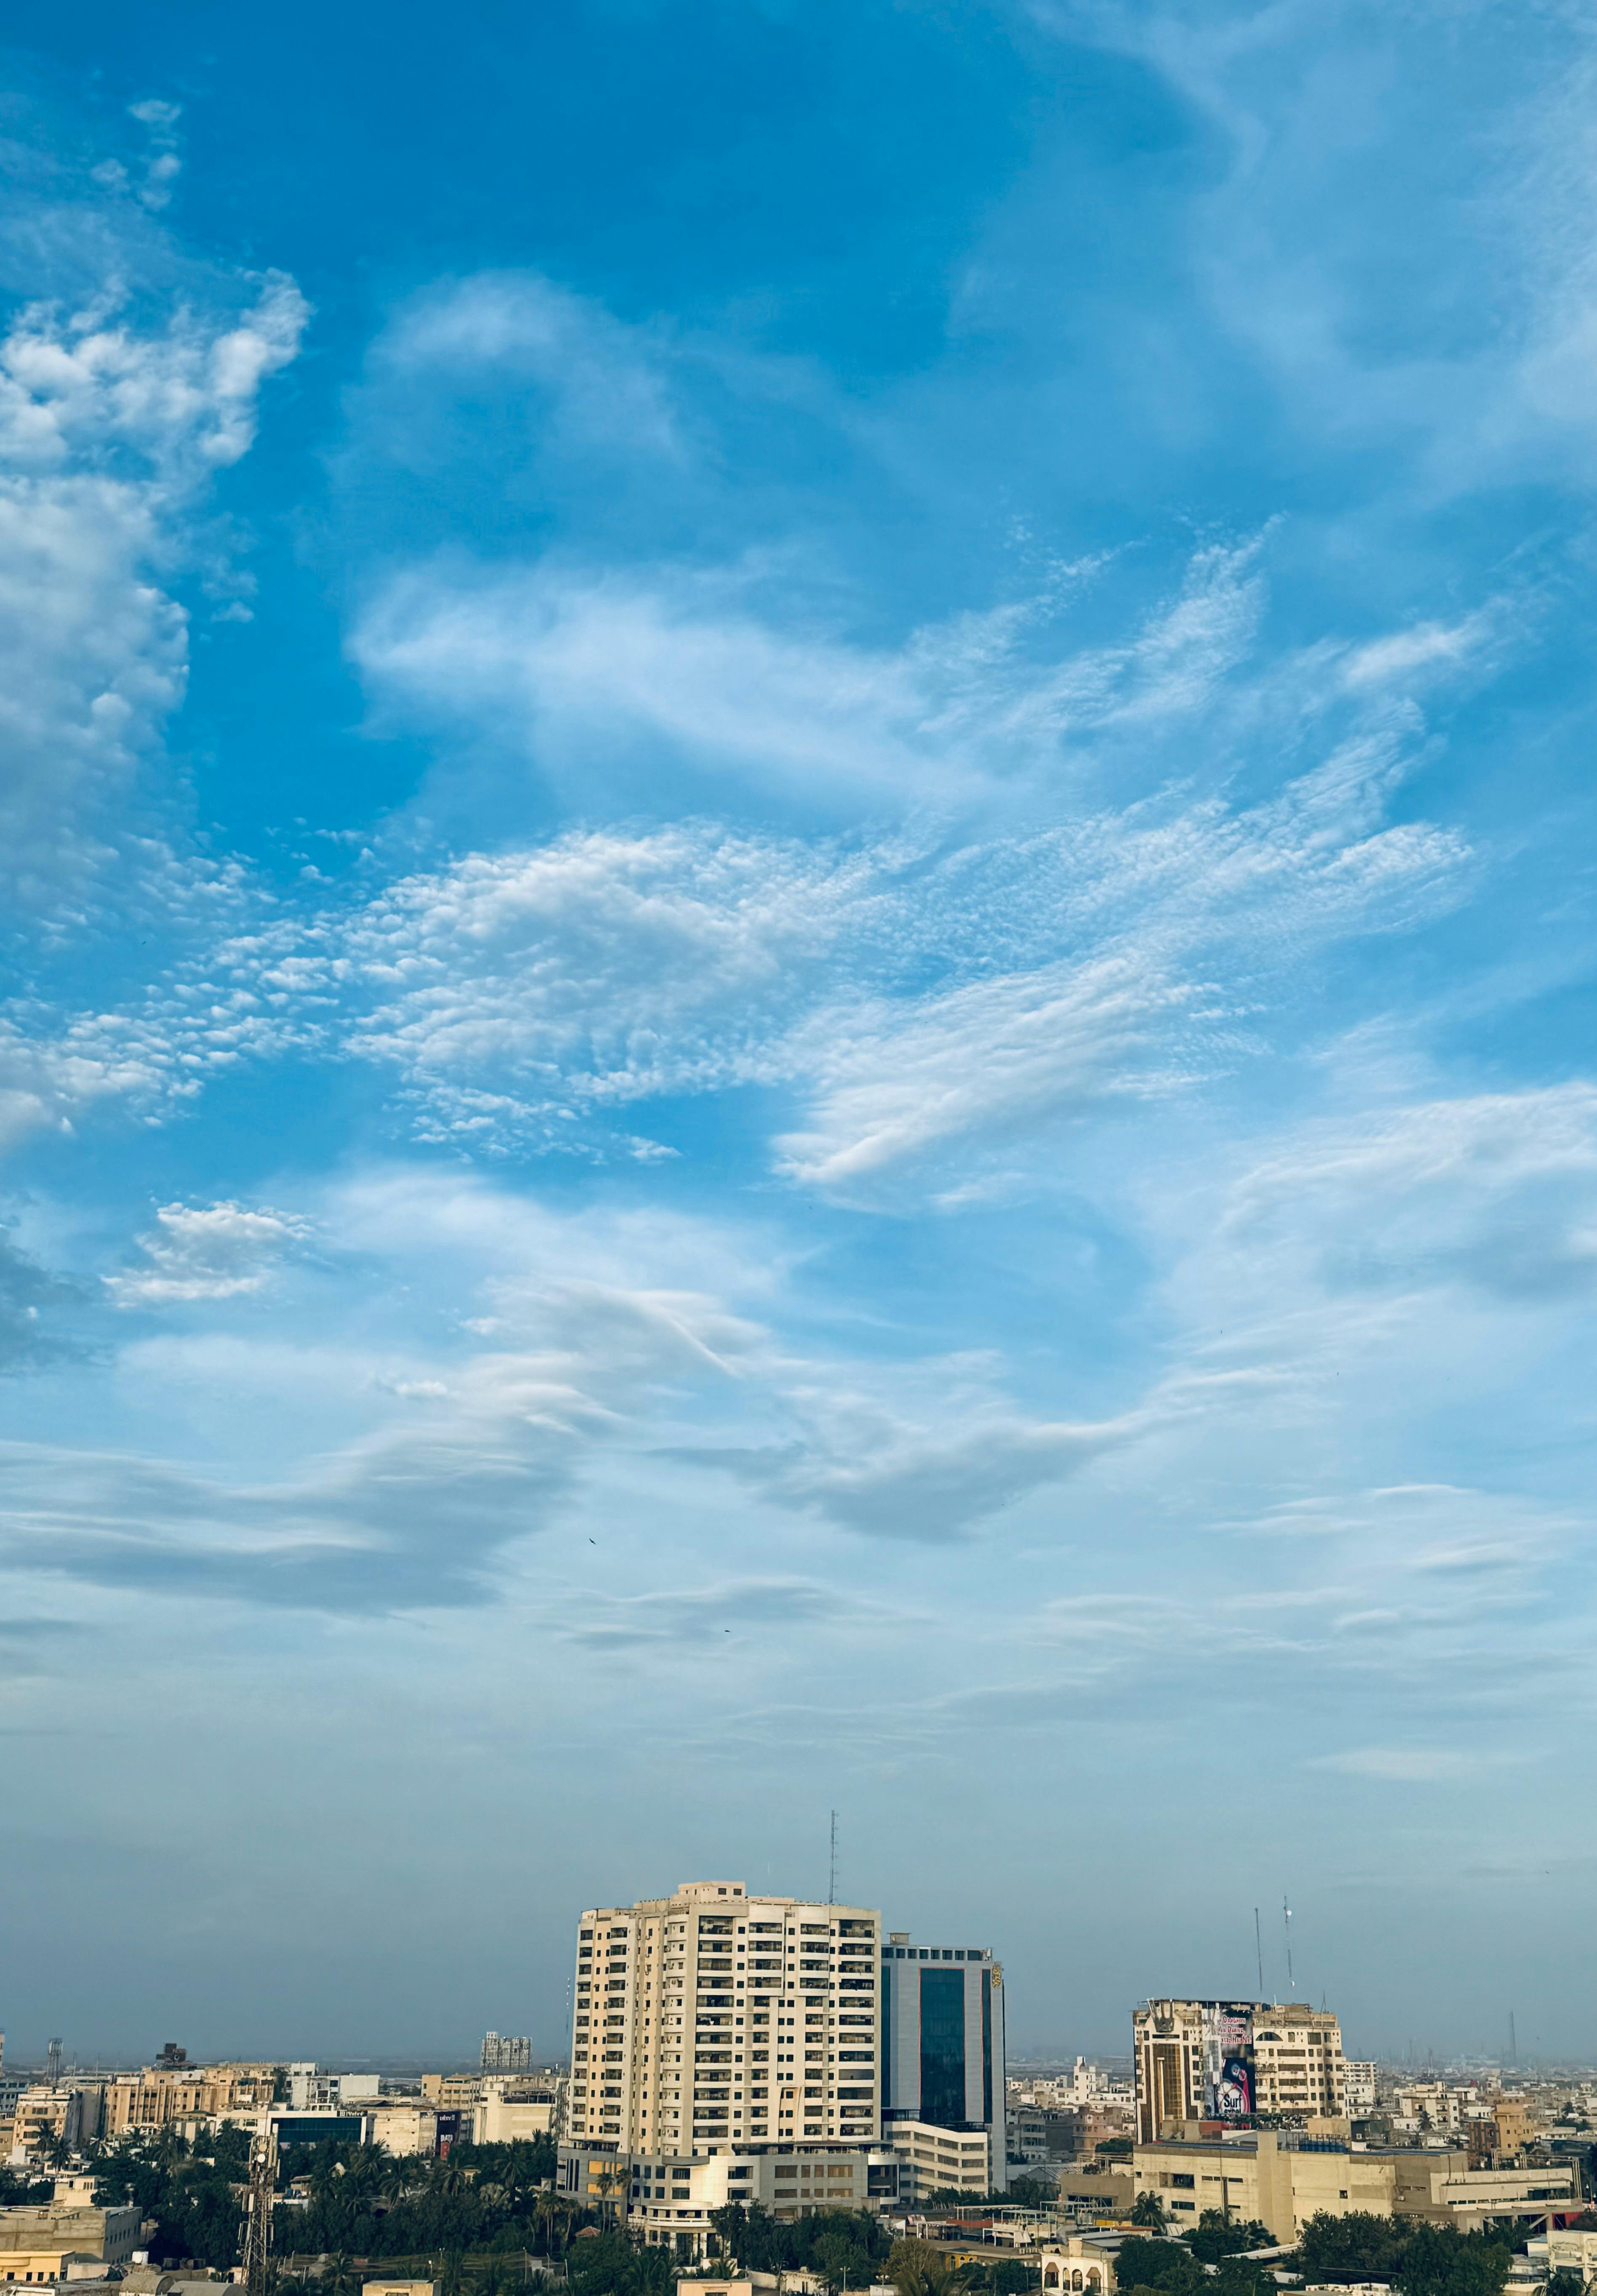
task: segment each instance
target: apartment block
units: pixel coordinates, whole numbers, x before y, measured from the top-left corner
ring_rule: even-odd
[[[1137,2140],[1147,2144],[1197,2121],[1249,2123],[1257,2116],[1339,2120],[1347,2116],[1347,2079],[1338,2017],[1294,2005],[1166,1998],[1146,2002],[1133,2015]]]
[[[12,2112],[9,2158],[18,2165],[37,2159],[48,2140],[59,2140],[73,2149],[94,2140],[102,2132],[104,2092],[99,2084],[80,2085],[74,2083],[35,2084],[20,2091]]]
[[[1004,2138],[1007,2075],[1002,1967],[986,1948],[917,1947],[907,1932],[893,1931],[881,1950],[881,2110],[888,2141],[899,2151],[895,2130],[899,2122],[981,2135],[991,2182],[979,2189],[1002,2188],[1007,2183],[1007,2148]],[[969,2164],[974,2163],[979,2147],[970,2146]]]
[[[883,2152],[829,2147],[744,2152],[724,2152],[694,2158],[651,2152],[631,2152],[569,2144],[559,2149],[555,2188],[626,2228],[644,2245],[668,2247],[679,2260],[703,2256],[714,2211],[729,2204],[758,2205],[785,2221],[815,2210],[856,2210],[893,2203],[898,2196],[898,2161]]]
[[[694,2157],[727,2144],[779,2144],[816,2139],[862,2147],[875,2144],[880,2134],[877,1912],[768,1895],[751,1898],[741,1882],[684,1883],[672,1897],[586,1911],[578,1924],[567,2128],[572,2146],[608,2144],[638,2156]]]
[[[190,2120],[239,2116],[268,2109],[274,2101],[275,2068],[261,2063],[230,2063],[206,2068],[152,2067],[141,2073],[108,2081],[104,2086],[103,2135],[111,2140],[128,2130],[152,2130]]]

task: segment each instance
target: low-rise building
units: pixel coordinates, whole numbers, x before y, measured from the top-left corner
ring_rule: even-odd
[[[381,2101],[364,2113],[370,2141],[395,2155],[434,2157],[438,2148],[438,2108],[432,2102],[414,2097],[397,2097]]]
[[[1578,2273],[1586,2286],[1597,2282],[1597,2231],[1576,2229],[1550,2229],[1544,2238],[1531,2240],[1527,2246],[1531,2262],[1539,2264],[1544,2276],[1560,2270]]]
[[[1110,2163],[1086,2164],[1058,2172],[1056,2205],[1061,2214],[1084,2224],[1127,2221],[1136,2196],[1132,2160],[1121,2158]]]
[[[474,2105],[473,2140],[479,2144],[524,2141],[554,2133],[558,2124],[559,2092],[553,2085],[536,2085],[523,2081],[504,2080],[485,2083],[488,2092]]]
[[[920,2120],[895,2120],[884,2126],[883,2143],[902,2162],[899,2189],[900,2199],[913,2205],[945,2189],[985,2196],[994,2189],[990,2135],[987,2129],[955,2129]]]
[[[624,2227],[643,2245],[667,2247],[680,2261],[703,2257],[715,2210],[732,2204],[759,2205],[783,2221],[816,2210],[858,2210],[897,2203],[901,2161],[886,2150],[818,2146],[753,2152],[728,2148],[712,2154],[650,2153],[561,2144],[558,2151],[555,2190],[598,2211],[602,2219]]]
[[[1111,2251],[1083,2234],[1072,2234],[1043,2249],[1037,2259],[1040,2266],[1042,2296],[1114,2296],[1116,2279]]]
[[[52,2202],[42,2206],[0,2207],[0,2279],[24,2283],[56,2280],[65,2276],[69,2258],[78,2267],[74,2276],[86,2277],[130,2264],[141,2237],[142,2216],[137,2207],[97,2208],[77,2202]]]
[[[1206,2140],[1194,2137],[1136,2147],[1134,2164],[1135,2195],[1156,2194],[1174,2230],[1195,2226],[1207,2210],[1265,2224],[1277,2242],[1294,2243],[1314,2214],[1398,2216],[1477,2230],[1491,2218],[1536,2215],[1578,2195],[1577,2174],[1571,2165],[1485,2170],[1470,2168],[1469,2153],[1462,2148],[1364,2148],[1336,2141],[1278,2136],[1268,2130]]]

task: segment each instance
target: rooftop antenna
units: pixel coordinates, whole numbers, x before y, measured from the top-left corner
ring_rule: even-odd
[[[1256,1941],[1256,1953],[1257,1967],[1258,1999],[1263,2002],[1265,1996],[1262,1960],[1262,1934],[1259,1910],[1256,1905],[1255,1911]]]
[[[830,1872],[828,1905],[834,1905],[836,1900],[837,1838],[838,1814],[834,1808],[831,1813],[830,1842]]]
[[[265,2134],[257,2134],[251,2142],[245,2198],[245,2214],[242,2248],[246,2296],[266,2296],[269,2285],[274,2209],[278,2158],[275,2124],[268,2119]]]
[[[1288,1983],[1288,2000],[1295,2000],[1295,1980],[1293,1973],[1290,1938],[1291,1910],[1283,1894],[1282,1907],[1285,1937]]]

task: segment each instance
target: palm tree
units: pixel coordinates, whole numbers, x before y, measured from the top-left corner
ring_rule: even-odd
[[[607,2220],[607,2207],[613,2196],[626,2186],[627,2172],[617,2163],[611,2161],[600,2169],[597,2179],[601,2198],[601,2216],[602,2226]],[[618,2209],[614,2220],[618,2222]]]

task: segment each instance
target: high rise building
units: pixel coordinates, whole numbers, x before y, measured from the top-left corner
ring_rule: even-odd
[[[918,2123],[934,2130],[988,2134],[987,2188],[1003,2189],[1006,2183],[1006,2066],[1002,1968],[986,1948],[917,1947],[905,1932],[892,1932],[881,1950],[882,2113],[889,2142],[894,2142],[894,2124]]]
[[[483,2072],[524,2073],[531,2070],[531,2042],[529,2037],[503,2036],[490,2030],[485,2036],[481,2046],[479,2067]]]
[[[568,2130],[572,2145],[614,2144],[619,2151],[691,2156],[717,2146],[814,2139],[861,2146],[879,2137],[877,1997],[879,1916],[874,1910],[748,1893],[742,1882],[708,1881],[682,1885],[672,1897],[585,1912],[577,1929]]]
[[[1190,2121],[1251,2122],[1258,2114],[1292,2119],[1345,2118],[1347,2111],[1346,2074],[1339,2025],[1336,2015],[1299,2005],[1229,2001],[1159,1999],[1143,2004],[1133,2013],[1137,2140],[1151,2144]]]

